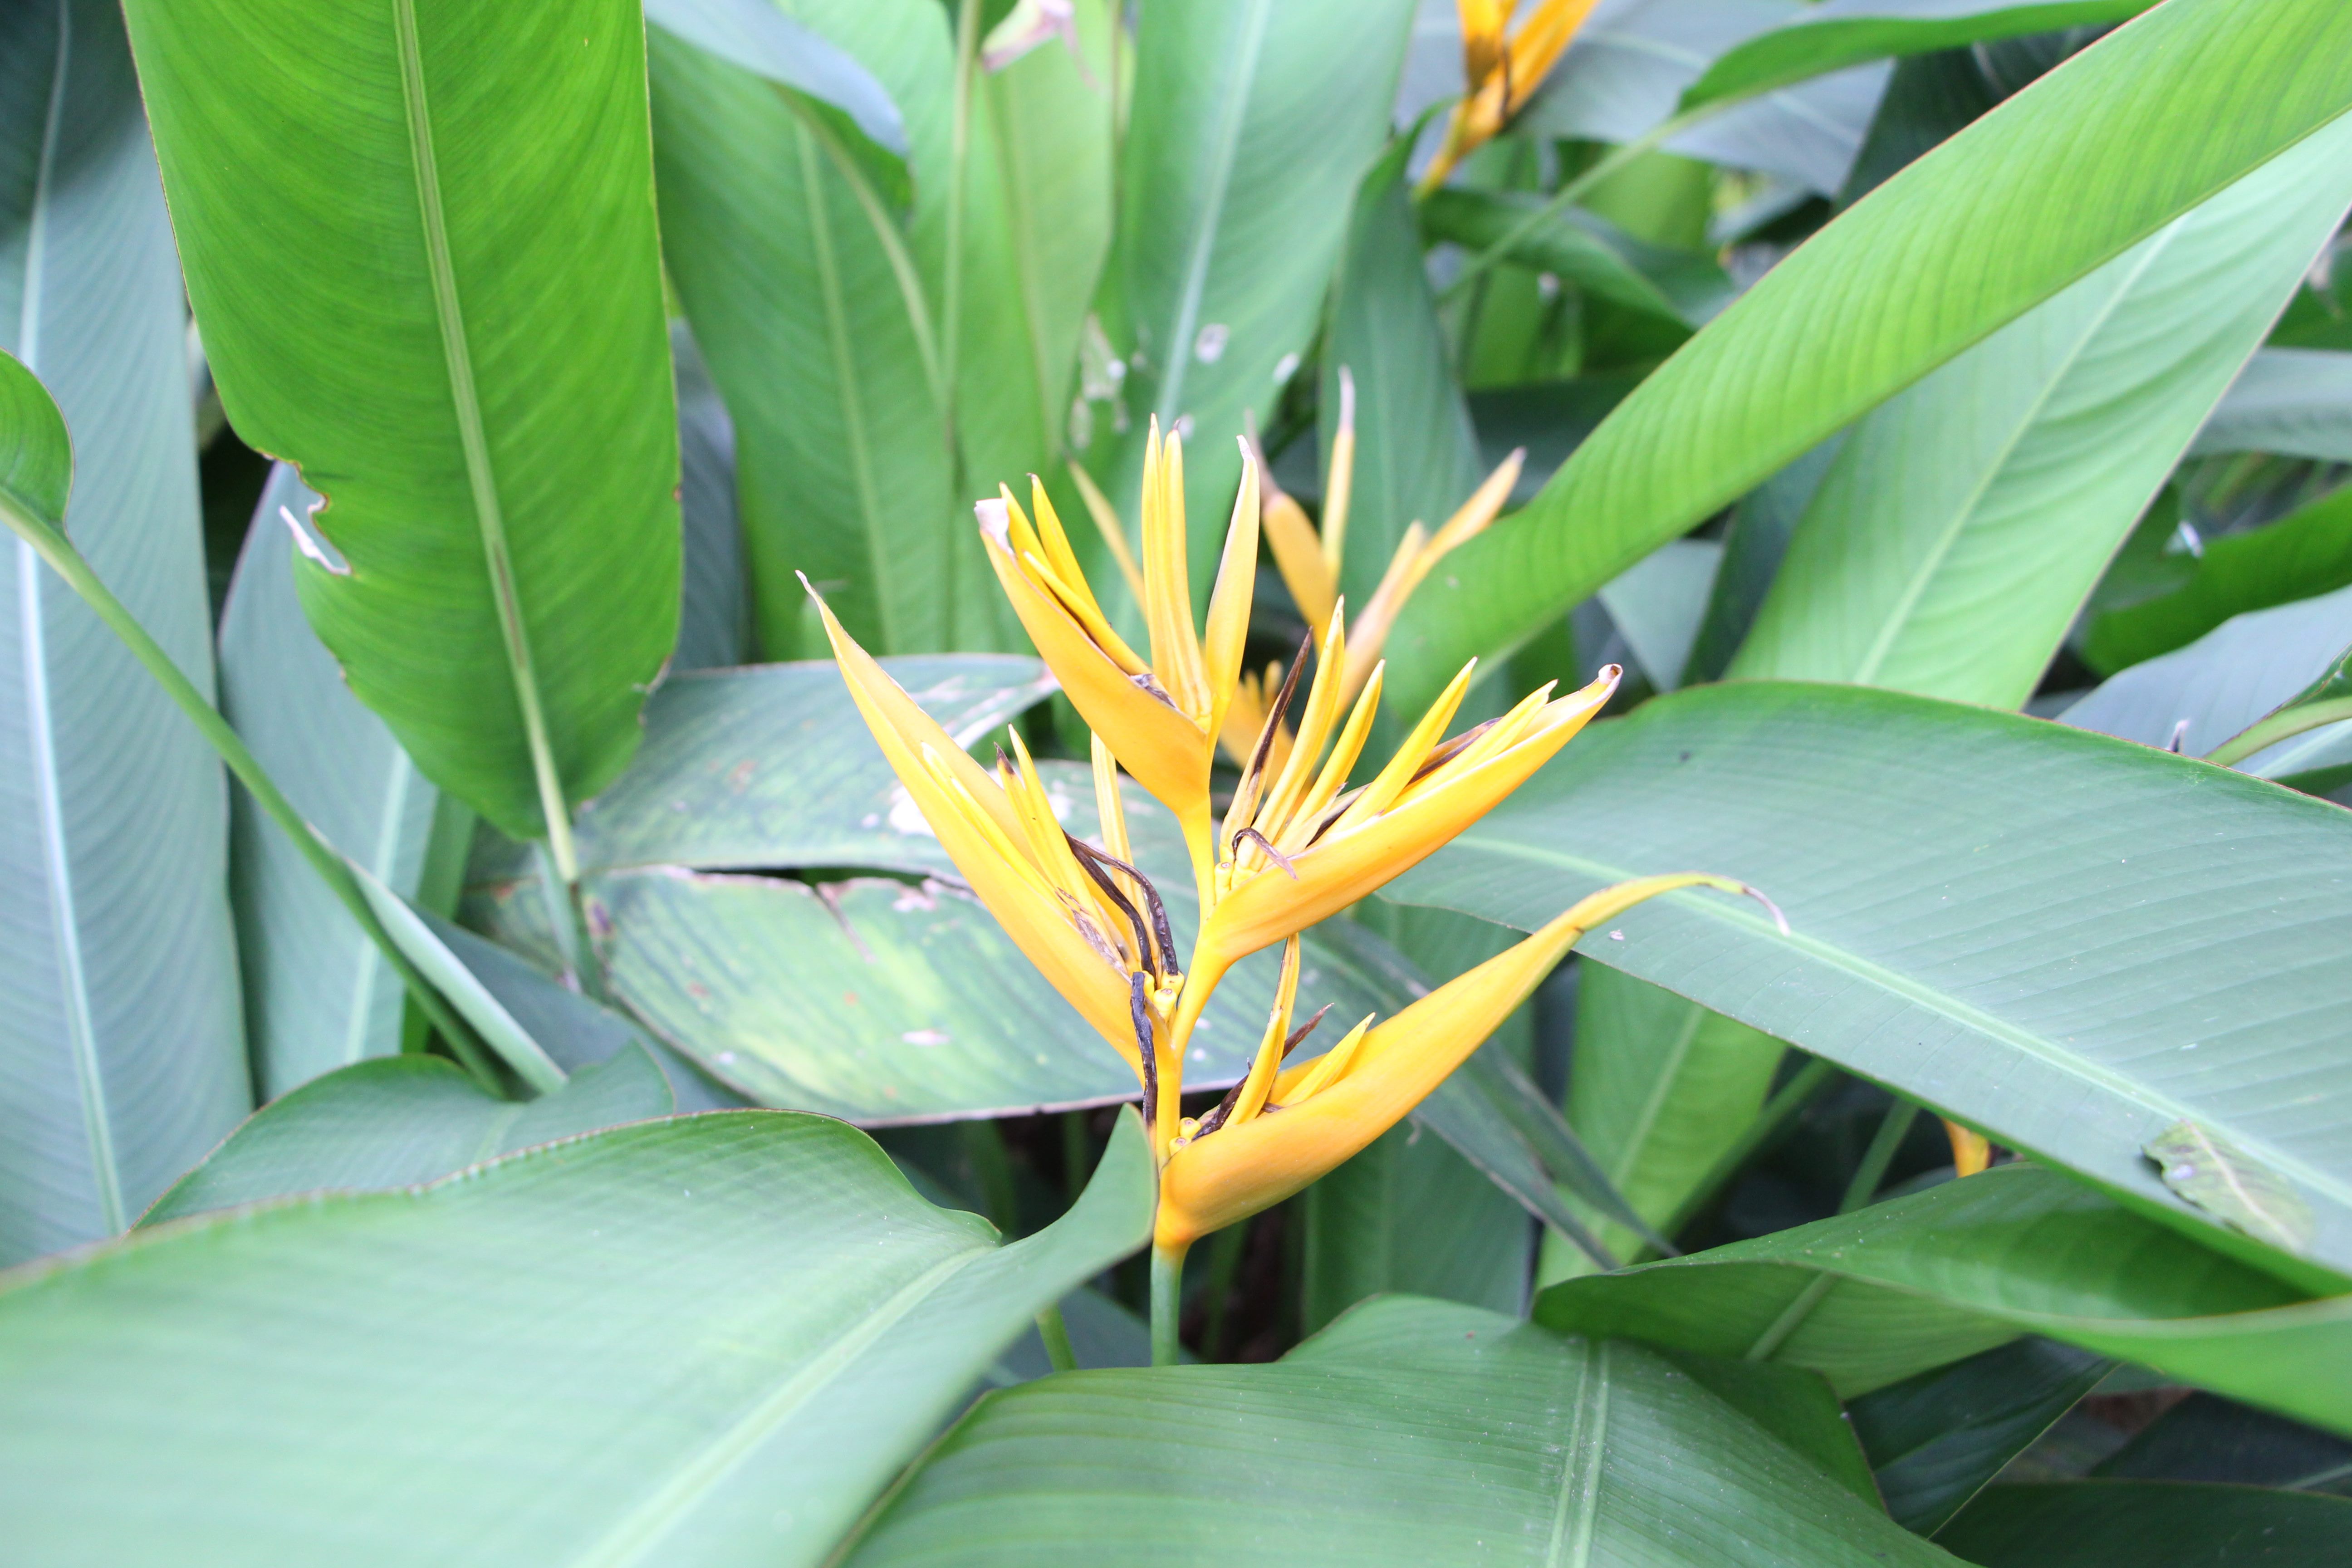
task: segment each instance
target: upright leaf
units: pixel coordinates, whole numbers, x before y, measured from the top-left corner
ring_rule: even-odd
[[[135,0],[127,9],[191,295],[226,410],[247,444],[293,461],[327,501],[316,522],[350,570],[305,560],[296,570],[304,606],[362,701],[377,710],[428,776],[519,837],[554,832],[561,858],[567,809],[616,775],[636,745],[640,705],[677,639],[679,576],[678,464],[646,132],[643,23],[630,0],[570,0],[495,14],[443,0],[323,7],[299,0]]]
[[[235,1123],[250,1104],[226,875],[227,803],[219,763],[112,632],[20,542],[0,551],[0,1265],[117,1231]],[[101,0],[40,0],[0,15],[0,348],[14,355],[0,405],[0,501],[64,530],[199,688],[213,679],[180,278],[120,15]],[[80,447],[78,469],[66,449],[58,408]]]
[[[1150,1161],[1135,1121],[1126,1117],[1084,1199],[1055,1226],[1006,1247],[979,1218],[929,1206],[865,1136],[823,1117],[741,1110],[646,1123],[507,1156],[423,1189],[324,1196],[162,1227],[68,1264],[11,1275],[0,1298],[0,1486],[13,1559],[32,1568],[89,1560],[215,1564],[308,1559],[352,1564],[816,1564],[1039,1310],[1141,1243],[1150,1226]]]
[[[473,818],[425,778],[382,721],[353,697],[338,667],[303,616],[295,588],[295,530],[308,530],[318,499],[281,463],[266,485],[227,595],[220,633],[221,707],[258,759],[309,822],[379,880],[412,900],[423,894],[437,816],[445,816],[444,850],[461,852]],[[232,877],[257,1080],[264,1097],[275,1097],[319,1074],[402,1048],[404,984],[383,954],[283,833],[240,790],[234,798]],[[457,890],[451,876],[436,902],[446,911]]]
[[[2227,0],[2170,0],[2053,70],[1878,188],[1725,311],[1621,405],[1517,520],[1467,545],[1412,602],[1390,644],[1404,707],[1432,695],[1468,655],[1513,646],[1656,545],[1680,533],[1803,451],[2352,108],[2352,13],[2328,0],[2281,0],[2253,29]]]
[[[1101,310],[1111,349],[1129,366],[1111,405],[1097,416],[1113,428],[1087,450],[1086,460],[1113,500],[1133,515],[1148,420],[1188,434],[1186,474],[1193,587],[1205,596],[1240,468],[1236,437],[1251,410],[1266,415],[1313,336],[1358,183],[1384,142],[1412,8],[1410,0],[1204,0],[1142,7],[1135,46],[1136,73],[1120,168],[1120,205]]]
[[[2103,569],[2352,205],[2352,117],[2312,136],[1874,410],[1849,435],[1811,506],[1730,676],[1848,680],[2009,707],[2029,696]]]

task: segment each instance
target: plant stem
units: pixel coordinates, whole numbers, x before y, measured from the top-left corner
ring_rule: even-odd
[[[1154,1245],[1150,1263],[1150,1330],[1152,1366],[1174,1366],[1179,1361],[1179,1320],[1181,1310],[1181,1288],[1185,1252],[1181,1248],[1171,1250]]]
[[[348,865],[287,799],[227,721],[100,577],[64,534],[0,498],[0,515],[88,605],[127,647],[187,716],[262,809],[289,837],[384,957],[464,1066],[489,1093],[505,1098],[480,1040],[385,931]]]
[[[1917,1106],[1899,1099],[1889,1108],[1858,1164],[1839,1205],[1839,1214],[1850,1213],[1869,1204],[1883,1184],[1885,1173],[1918,1113]]]
[[[1078,1365],[1059,1304],[1047,1306],[1036,1315],[1036,1323],[1051,1366],[1056,1373],[1078,1371]]]

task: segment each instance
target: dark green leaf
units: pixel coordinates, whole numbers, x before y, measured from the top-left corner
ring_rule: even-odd
[[[2098,1480],[1991,1488],[1937,1539],[1954,1552],[1985,1568],[2333,1568],[2352,1555],[2352,1500],[2237,1487],[2163,1482]]]

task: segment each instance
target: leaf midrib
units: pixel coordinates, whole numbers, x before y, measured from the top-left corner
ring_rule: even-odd
[[[1768,943],[1790,950],[2000,1043],[2078,1081],[2171,1120],[2216,1120],[2146,1085],[2078,1056],[2058,1052],[2041,1037],[1844,948],[1798,933],[1782,936],[1767,918],[1683,891],[1660,898],[1701,920],[1738,929]],[[2228,1122],[2234,1142],[2344,1209],[2352,1209],[2352,1186],[2334,1173],[2321,1171],[2236,1122]],[[1553,865],[1592,879],[1605,886],[1631,879],[1639,873],[1582,858],[1491,838],[1474,832],[1455,839],[1456,844],[1486,851],[1506,860]]]
[[[1591,1559],[1606,1444],[1610,1384],[1610,1342],[1587,1341],[1583,1343],[1575,1415],[1563,1450],[1559,1488],[1546,1568],[1586,1568]]]
[[[128,1224],[97,1041],[71,874],[49,689],[41,562],[28,542],[16,541],[20,649],[30,759],[38,806],[43,860],[63,1004],[64,1020],[102,1226],[109,1234],[122,1231]],[[16,355],[27,369],[39,374],[47,226],[72,47],[70,0],[58,0],[58,44],[27,224],[24,281]]]

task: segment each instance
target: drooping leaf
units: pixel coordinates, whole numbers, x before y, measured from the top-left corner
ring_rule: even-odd
[[[1315,333],[1358,184],[1384,143],[1412,7],[1409,0],[1205,0],[1197,4],[1143,7],[1134,43],[1135,72],[1119,173],[1119,206],[1099,308],[1111,351],[1130,365],[1096,424],[1098,433],[1083,459],[1132,522],[1148,421],[1187,432],[1186,476],[1192,587],[1205,597],[1241,465],[1235,441],[1251,409],[1265,416]]]
[[[12,1274],[0,1303],[0,1486],[16,1560],[231,1563],[316,1558],[353,1564],[567,1563],[817,1563],[1036,1311],[1143,1241],[1150,1215],[1150,1157],[1129,1117],[1075,1210],[1042,1234],[1001,1248],[984,1222],[923,1204],[868,1139],[823,1117],[745,1110],[646,1123],[509,1156],[417,1191],[336,1195],[165,1227],[63,1265]]]
[[[1850,1214],[1687,1257],[1558,1284],[1538,1298],[1535,1320],[1565,1332],[1624,1335],[1718,1355],[1783,1361],[1822,1372],[1848,1398],[2033,1332],[2131,1362],[2342,1431],[2352,1430],[2352,1383],[2344,1347],[2352,1343],[2352,1297],[2315,1299],[2043,1169],[2015,1163]]]
[[[1743,97],[1876,58],[1957,48],[2000,38],[2125,21],[2149,8],[2154,0],[1832,0],[1811,8],[1792,24],[1756,37],[1720,55],[1682,97],[1685,109],[1724,99]]]
[[[2191,756],[2208,754],[2321,677],[2352,642],[2352,585],[2317,597],[2236,616],[2185,647],[2126,669],[2064,710],[2061,721],[2161,748],[2174,744]],[[2312,751],[2328,734],[2315,731],[2240,763],[2241,771],[2279,777],[2326,761]]]
[[[2126,1562],[2137,1568],[2327,1568],[2352,1553],[2352,1500],[2251,1488],[2175,1482],[2093,1480],[2002,1486],[1990,1489],[1937,1539],[1981,1568],[2103,1568]]]
[[[2106,563],[2352,205],[2352,117],[2307,139],[1871,412],[1848,437],[1809,509],[1730,676],[1848,680],[2000,706],[2018,706],[2029,696]]]
[[[218,1149],[173,1185],[142,1218],[142,1226],[300,1192],[382,1190],[426,1183],[496,1156],[600,1129],[668,1115],[674,1103],[659,1069],[644,1049],[634,1047],[578,1075],[554,1093],[526,1101],[497,1100],[444,1058],[412,1054],[359,1062],[322,1075],[259,1110]]]
[[[646,0],[647,21],[738,67],[835,106],[850,117],[859,131],[883,150],[903,157],[908,152],[905,126],[897,107],[880,83],[856,58],[766,0]]]
[[[0,1265],[121,1230],[169,1182],[231,1128],[251,1104],[228,900],[226,783],[218,762],[119,639],[13,534],[0,552]],[[0,504],[67,534],[194,682],[209,690],[213,671],[180,278],[120,14],[100,0],[52,0],[0,15]]]
[[[2030,1336],[1874,1392],[1852,1402],[1847,1410],[1891,1516],[1914,1531],[1932,1535],[2104,1377],[2115,1363],[2090,1352]]]
[[[2352,584],[2352,488],[2340,489],[2261,529],[2203,541],[2201,553],[2187,563],[2187,581],[2171,591],[2097,615],[2087,626],[2080,652],[2095,670],[2112,674],[2196,641],[2235,616],[2326,593]]]
[[[2352,14],[2323,0],[2291,0],[2266,9],[2264,28],[2243,28],[2234,7],[2210,0],[2172,0],[2067,61],[1880,187],[1760,281],[1631,396],[1518,518],[1465,546],[1412,601],[1390,644],[1399,701],[1411,710],[1473,654],[1512,647],[1662,542],[1681,532],[1828,436],[2342,114],[2352,100]]]
[[[2352,352],[2311,349],[2267,348],[2253,357],[2199,435],[2190,451],[2195,455],[2240,451],[2259,451],[2336,462],[2352,462]]]
[[[847,1558],[859,1568],[951,1558],[967,1563],[1073,1564],[1103,1557],[1160,1565],[1214,1559],[1245,1565],[1339,1561],[1381,1565],[1479,1560],[1515,1564],[1637,1562],[1663,1568],[1721,1562],[1819,1568],[1948,1562],[1675,1363],[1638,1346],[1566,1340],[1496,1313],[1402,1297],[1361,1308],[1275,1365],[1081,1373],[992,1394],[929,1458]]]
[[[678,460],[647,143],[643,24],[628,0],[572,0],[499,16],[436,2],[324,10],[298,0],[177,0],[127,10],[191,296],[222,403],[247,444],[292,460],[327,502],[315,522],[350,570],[305,560],[295,568],[304,607],[361,699],[380,714],[427,776],[518,837],[531,837],[618,773],[635,747],[642,699],[677,641],[679,578]]]
[[[1760,1110],[1785,1049],[1780,1041],[1668,992],[1598,964],[1587,964],[1580,976],[1567,1117],[1609,1179],[1643,1220],[1653,1226],[1665,1223]],[[1620,1222],[1599,1220],[1603,1246],[1628,1261],[1640,1253],[1641,1238]],[[1558,1276],[1590,1271],[1590,1264],[1552,1247],[1546,1260]]]
[[[423,776],[382,721],[352,696],[337,665],[302,615],[294,579],[295,529],[308,529],[318,498],[282,463],[265,486],[227,596],[219,634],[221,710],[305,818],[386,886],[413,900],[421,897],[440,815],[442,840],[470,831],[473,817]],[[404,981],[293,845],[240,790],[233,797],[232,877],[256,1076],[264,1096],[278,1095],[326,1071],[402,1048]]]
[[[2200,1215],[2164,1188],[2139,1147],[2181,1116],[2192,1116],[2292,1182],[2315,1210],[2312,1258],[2352,1270],[2352,1171],[2329,1121],[2345,1048],[2331,1023],[2352,982],[2332,955],[2352,892],[2352,832],[2338,808],[2218,768],[2022,717],[1858,688],[1736,683],[1680,692],[1592,729],[1495,813],[1390,888],[1392,894],[1533,928],[1584,893],[1638,874],[1692,868],[1741,879],[1773,897],[1790,922],[1787,937],[1753,904],[1675,894],[1631,912],[1579,951],[1885,1083],[2012,1146],[2033,1151],[2184,1218]]]

